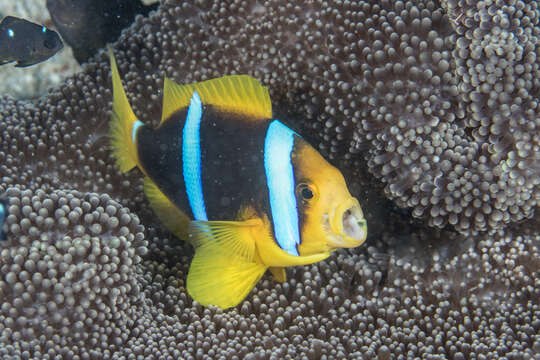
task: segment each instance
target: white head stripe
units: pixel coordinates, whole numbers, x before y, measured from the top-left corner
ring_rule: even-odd
[[[290,254],[296,256],[300,255],[296,247],[300,244],[298,217],[293,168],[291,161],[291,153],[293,149],[295,132],[290,129],[277,120],[273,120],[268,129],[266,134],[264,148],[264,165],[267,182],[275,236],[279,246]]]

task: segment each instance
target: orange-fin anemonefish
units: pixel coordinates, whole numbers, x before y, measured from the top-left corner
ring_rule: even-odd
[[[149,127],[138,120],[131,109],[123,89],[113,53],[109,48],[113,83],[112,149],[118,166],[124,173],[136,166],[145,174],[144,191],[153,209],[170,231],[181,239],[188,240],[196,250],[187,278],[187,292],[202,305],[215,305],[221,308],[233,307],[245,298],[269,267],[277,281],[286,281],[285,267],[315,263],[327,258],[335,248],[360,246],[366,239],[367,228],[359,202],[349,194],[343,175],[296,133],[273,117],[268,91],[255,79],[246,75],[232,75],[188,85],[179,85],[165,77],[161,122],[157,128]]]

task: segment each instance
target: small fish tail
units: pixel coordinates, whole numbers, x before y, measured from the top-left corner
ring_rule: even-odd
[[[112,48],[108,47],[111,66],[113,87],[113,113],[110,128],[111,146],[116,163],[122,172],[127,172],[139,164],[135,140],[135,134],[134,130],[141,124],[137,119],[131,108],[122,85]]]

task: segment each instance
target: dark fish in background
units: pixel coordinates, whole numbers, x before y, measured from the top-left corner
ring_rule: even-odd
[[[4,198],[0,198],[0,241],[8,240],[3,230],[4,223],[7,216],[7,200]]]
[[[47,6],[53,22],[67,44],[71,46],[76,60],[80,63],[85,62],[107,43],[115,41],[123,29],[131,24],[138,13],[145,16],[152,10],[156,9],[158,4],[145,6],[138,0],[47,0]]]
[[[6,16],[0,24],[0,65],[16,61],[16,67],[24,67],[36,64],[45,60],[51,57],[63,48],[63,43],[59,36],[56,32],[45,27],[20,18]]]

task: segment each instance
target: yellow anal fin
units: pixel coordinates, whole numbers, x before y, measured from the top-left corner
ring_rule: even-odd
[[[197,91],[204,105],[212,105],[218,107],[221,111],[243,114],[255,120],[266,120],[272,118],[272,110],[271,103],[267,88],[261,85],[257,79],[247,75],[231,75],[223,77],[192,84],[180,85],[165,77],[163,93],[162,123],[177,111],[188,106],[195,90]]]
[[[269,269],[272,274],[275,281],[282,283],[286,281],[286,271],[284,267],[270,267]]]
[[[112,48],[108,47],[112,73],[113,93],[113,109],[110,127],[111,147],[117,164],[122,172],[127,172],[138,164],[137,152],[134,137],[133,129],[137,119],[131,108],[122,85]]]
[[[188,274],[187,283],[188,293],[197,301],[203,305],[214,305],[223,309],[235,306],[244,299],[259,280],[266,270],[267,266],[256,261],[255,252],[255,241],[253,236],[262,223],[257,219],[242,221],[194,221],[190,223],[189,230],[190,241],[195,248],[195,255]]]
[[[144,192],[149,201],[152,208],[167,229],[177,237],[183,240],[188,240],[188,228],[190,219],[184,212],[179,209],[167,198],[150,178],[145,177],[144,182]]]

